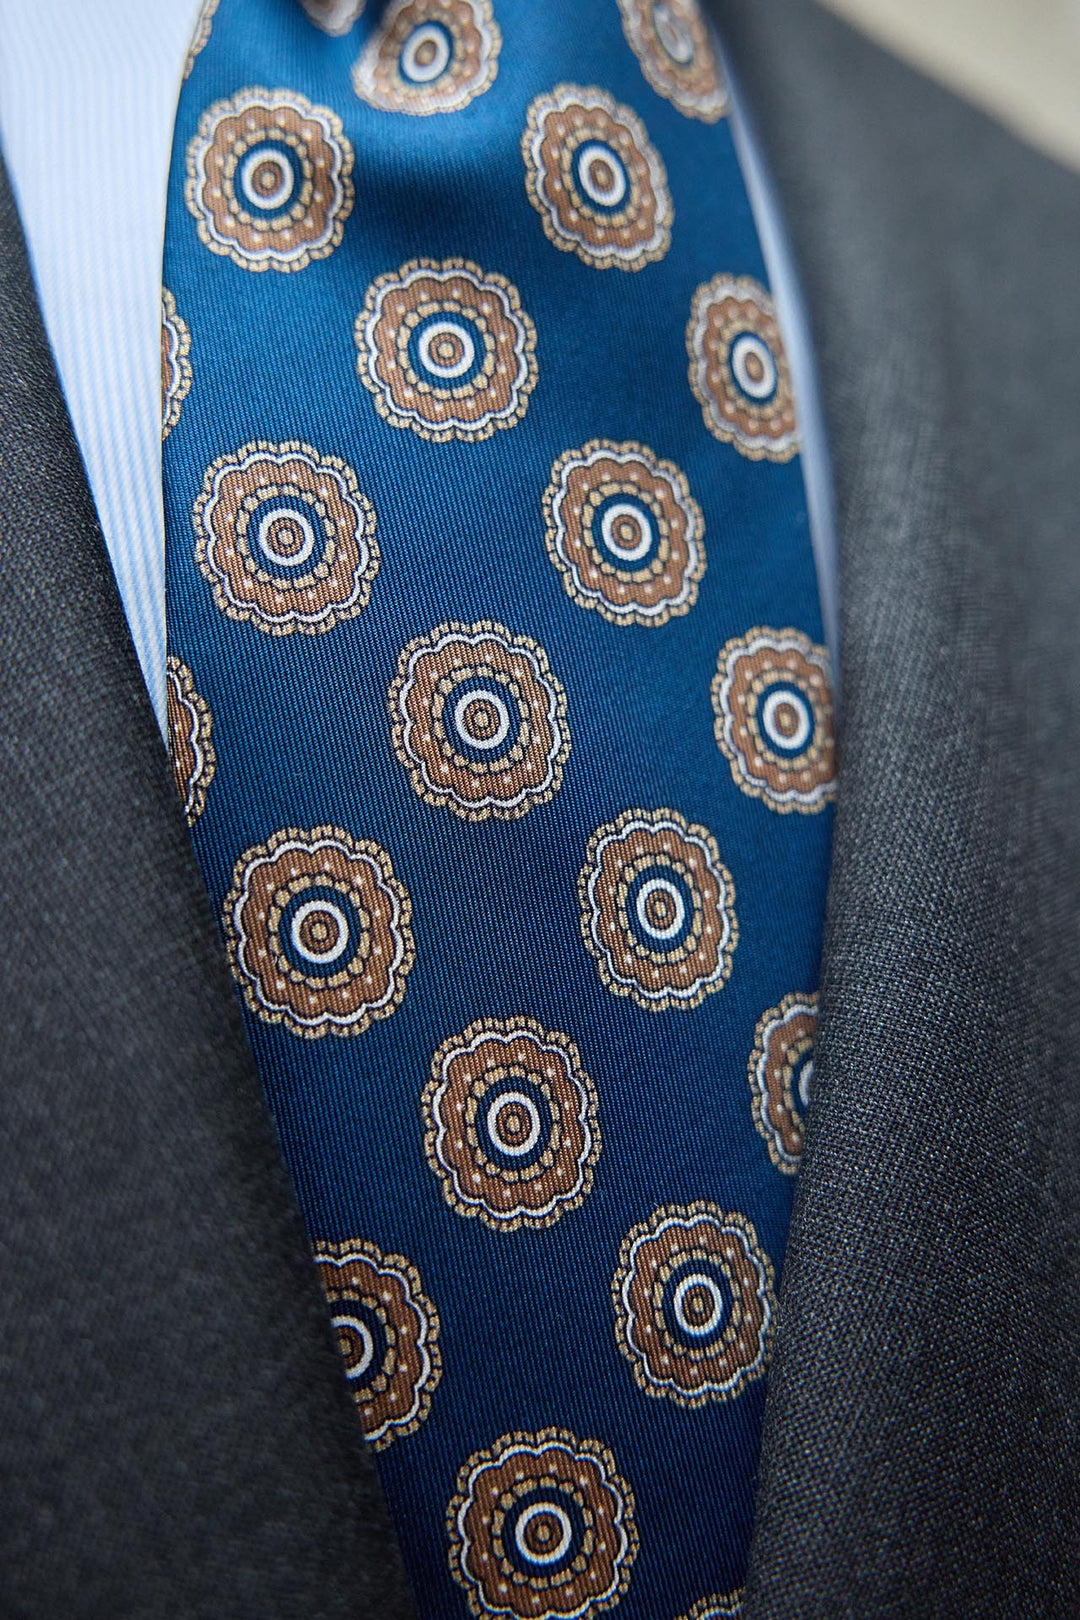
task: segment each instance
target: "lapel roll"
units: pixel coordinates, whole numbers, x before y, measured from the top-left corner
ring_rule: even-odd
[[[9,184],[0,166],[0,873],[6,937],[0,957],[0,1239],[3,1257],[4,1327],[0,1349],[0,1612],[19,1615],[149,1614],[404,1617],[411,1613],[375,1480],[341,1383],[309,1258],[259,1092],[206,900],[126,626],[43,331]]]
[[[813,1102],[782,1293],[746,1609],[748,1616],[1067,1615],[1080,1607],[1080,1513],[1075,1436],[1080,1407],[1080,1002],[1077,995],[1080,900],[1080,579],[1075,462],[1080,433],[1079,181],[799,0],[720,0],[715,9],[759,119],[802,272],[819,359],[839,499],[844,708],[838,805]]]

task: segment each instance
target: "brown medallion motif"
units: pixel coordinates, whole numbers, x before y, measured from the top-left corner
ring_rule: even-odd
[[[506,279],[464,260],[430,261],[415,260],[373,282],[355,326],[359,376],[374,398],[376,409],[393,428],[410,429],[429,442],[479,442],[517,423],[524,414],[537,378],[535,329],[514,288]]]
[[[793,1175],[798,1168],[803,1144],[805,1110],[808,1106],[813,1072],[813,1050],[817,1019],[817,996],[789,994],[776,1006],[767,1009],[758,1022],[748,1068],[755,1123],[778,1170]]]
[[[655,91],[678,108],[684,115],[708,122],[716,122],[728,109],[730,97],[697,0],[619,0],[624,32],[639,61],[644,76]]]
[[[359,1035],[377,1020],[390,1016],[401,1003],[414,956],[409,895],[394,874],[389,856],[374,841],[355,837],[340,827],[326,826],[307,831],[286,827],[266,843],[248,849],[236,863],[232,886],[223,908],[223,921],[233,972],[250,1010],[266,1023],[281,1024],[293,1035],[308,1038]]]
[[[595,1439],[580,1440],[566,1429],[551,1427],[536,1433],[510,1433],[471,1456],[458,1473],[457,1490],[447,1509],[451,1572],[466,1594],[470,1612],[479,1620],[495,1616],[513,1620],[586,1620],[615,1606],[626,1592],[638,1547],[633,1495],[607,1447]]]
[[[360,489],[354,470],[338,457],[326,456],[298,440],[279,445],[258,440],[215,462],[207,471],[193,514],[197,563],[213,589],[215,601],[223,613],[271,635],[320,634],[359,614],[367,605],[379,563],[375,510]]]
[[[822,810],[835,796],[835,748],[827,650],[796,630],[758,627],[724,644],[711,689],[717,744],[728,759],[733,778],[742,791],[761,799],[772,811],[813,814]]]
[[[219,0],[201,0],[195,26],[189,48],[183,75],[185,81],[191,74],[196,57],[201,53],[211,34],[213,17],[218,8]]]
[[[615,267],[634,272],[663,257],[669,246],[673,210],[664,166],[639,117],[600,88],[562,84],[531,102],[522,144],[528,194],[552,243],[598,269]]]
[[[207,792],[216,769],[216,755],[211,738],[212,718],[209,707],[196,688],[191,670],[177,657],[169,655],[166,661],[166,705],[169,751],[177,789],[188,825],[193,825],[205,808]]]
[[[703,515],[680,469],[645,446],[600,439],[564,453],[554,464],[544,498],[547,550],[560,574],[568,594],[583,607],[593,608],[611,623],[659,626],[692,608],[706,564]]]
[[[602,981],[613,994],[632,997],[639,1006],[652,1011],[694,1008],[728,981],[738,937],[734,884],[711,834],[668,808],[653,812],[633,808],[593,833],[579,880],[582,932],[586,947],[596,959]]]
[[[415,791],[431,805],[444,806],[466,820],[516,819],[550,800],[560,787],[571,744],[564,691],[539,643],[488,620],[469,625],[450,622],[413,641],[403,650],[388,698],[394,750],[410,776]]]
[[[339,243],[354,201],[352,149],[336,113],[290,91],[249,88],[205,111],[187,153],[186,199],[205,247],[249,271],[298,271],[332,253]]]
[[[760,1247],[753,1224],[740,1213],[727,1213],[711,1202],[698,1201],[686,1206],[671,1205],[658,1208],[648,1220],[632,1228],[623,1242],[612,1288],[618,1345],[630,1363],[638,1385],[646,1394],[690,1407],[734,1398],[765,1370],[776,1314],[773,1267]]]
[[[417,1267],[399,1254],[383,1254],[373,1243],[359,1239],[344,1243],[316,1245],[316,1267],[331,1309],[350,1393],[358,1407],[365,1436],[377,1451],[414,1432],[427,1417],[442,1368],[439,1345],[440,1321],[434,1306],[423,1290]]]
[[[390,0],[381,22],[353,67],[353,83],[357,96],[379,110],[423,116],[456,112],[489,89],[496,75],[502,38],[489,0]]]
[[[462,1216],[477,1217],[494,1231],[549,1226],[582,1203],[590,1191],[600,1143],[596,1089],[583,1068],[575,1042],[560,1032],[550,1032],[528,1017],[507,1020],[482,1019],[445,1042],[436,1053],[421,1103],[427,1160],[440,1180],[447,1203]]]
[[[800,446],[790,372],[772,298],[760,284],[749,278],[719,275],[696,289],[686,333],[690,384],[702,408],[705,424],[712,434],[752,460],[788,461],[798,453]]]
[[[178,312],[175,300],[170,290],[162,287],[161,364],[162,440],[166,438],[179,421],[183,402],[191,387],[193,375],[190,354],[191,341],[189,328]]]

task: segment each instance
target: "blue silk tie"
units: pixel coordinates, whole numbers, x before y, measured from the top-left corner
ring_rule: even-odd
[[[810,1079],[834,773],[829,687],[788,363],[728,122],[723,66],[693,0],[224,0],[204,7],[179,108],[166,235],[162,350],[171,745],[176,774],[365,1431],[374,1447],[423,1615],[582,1620],[615,1607],[629,1620],[736,1614],[747,1555],[775,1297]]]

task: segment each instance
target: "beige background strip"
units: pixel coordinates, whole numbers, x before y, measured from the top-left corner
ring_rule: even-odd
[[[1029,142],[1074,167],[1080,168],[1080,0],[823,0],[828,7],[901,56],[1000,119]]]

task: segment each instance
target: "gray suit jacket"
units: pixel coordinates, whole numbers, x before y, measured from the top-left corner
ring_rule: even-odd
[[[1080,183],[801,0],[714,0],[780,185],[819,355],[839,499],[844,697],[842,759],[815,1093],[783,1287],[746,1616],[1074,1616],[1080,1613],[1080,615]],[[411,1610],[374,1476],[353,1422],[199,876],[176,804],[44,336],[9,189],[0,181],[0,1259],[0,1614],[7,1616],[211,1616],[404,1618]]]

